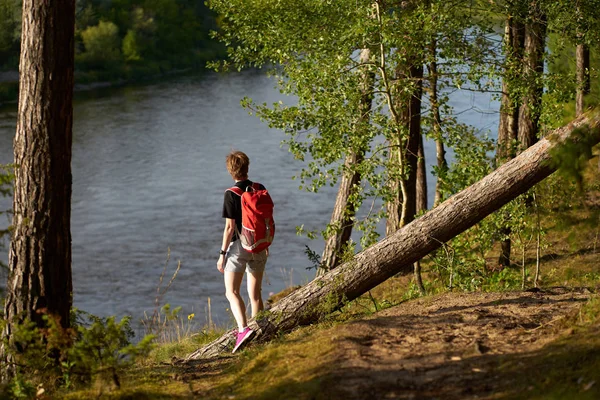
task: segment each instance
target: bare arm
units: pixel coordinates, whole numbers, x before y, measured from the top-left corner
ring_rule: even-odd
[[[228,218],[226,220],[225,227],[223,232],[223,236],[221,250],[227,251],[232,238],[235,231],[235,220]],[[217,264],[217,269],[222,273],[224,272],[225,256],[227,255],[220,254]]]

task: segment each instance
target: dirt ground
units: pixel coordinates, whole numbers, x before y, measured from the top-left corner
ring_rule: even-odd
[[[442,400],[465,399],[498,399],[530,398],[527,391],[534,389],[535,382],[528,386],[532,370],[544,364],[553,350],[545,346],[570,333],[564,320],[578,315],[578,310],[594,294],[588,289],[552,288],[539,291],[528,291],[493,293],[449,293],[410,301],[377,313],[369,317],[339,325],[329,333],[336,344],[336,350],[328,355],[328,362],[332,367],[320,377],[319,399],[438,399]],[[220,374],[228,364],[235,361],[235,357],[227,356],[222,358],[196,364],[183,373],[182,380],[190,382],[194,398],[202,398],[214,392],[206,378]],[[578,383],[582,391],[589,390],[588,395],[599,392],[600,378],[597,383],[593,380]],[[223,398],[254,398],[240,394]],[[585,358],[586,349],[582,355],[574,354],[574,359]],[[209,398],[222,398],[217,395]]]
[[[338,370],[335,374],[341,384],[339,388],[348,399],[442,399],[501,398],[510,393],[510,383],[503,372],[500,380],[497,372],[502,370],[504,355],[531,354],[566,332],[556,328],[560,320],[574,313],[590,296],[590,291],[555,288],[537,292],[446,294],[436,297],[408,302],[376,314],[372,317],[348,324],[344,336],[339,338]]]

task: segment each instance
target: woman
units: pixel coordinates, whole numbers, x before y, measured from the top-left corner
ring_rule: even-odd
[[[226,291],[226,296],[229,301],[231,310],[238,326],[237,341],[232,353],[234,353],[246,342],[251,338],[254,333],[247,325],[246,308],[240,292],[244,271],[248,271],[247,284],[253,318],[264,308],[261,293],[263,275],[269,251],[265,250],[259,253],[250,253],[244,249],[238,236],[242,229],[242,211],[240,195],[231,190],[226,190],[224,197],[222,217],[226,219],[219,259],[217,263],[217,268],[224,276]],[[249,159],[246,154],[240,151],[233,151],[226,158],[226,167],[235,182],[235,186],[241,189],[242,194],[253,184],[248,178]],[[260,190],[264,190],[264,186],[260,185]]]

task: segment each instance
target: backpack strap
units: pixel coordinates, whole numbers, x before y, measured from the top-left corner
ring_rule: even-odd
[[[241,197],[244,192],[242,189],[236,186],[234,186],[232,187],[227,189],[227,191],[230,191]],[[254,182],[246,188],[251,187],[253,191],[256,191],[261,190],[261,184],[257,182]]]
[[[225,191],[230,191],[241,197],[243,193],[242,189],[236,186],[229,188]]]

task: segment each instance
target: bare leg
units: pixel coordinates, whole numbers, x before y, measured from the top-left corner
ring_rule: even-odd
[[[229,301],[231,310],[238,326],[239,331],[240,331],[247,326],[247,321],[244,302],[240,294],[240,289],[244,273],[242,272],[237,272],[225,271],[224,275],[226,291],[226,296]]]
[[[264,270],[256,271],[250,269],[248,274],[247,279],[248,292],[251,304],[252,314],[253,319],[258,313],[264,309],[261,292],[262,288],[262,282],[263,274]]]

